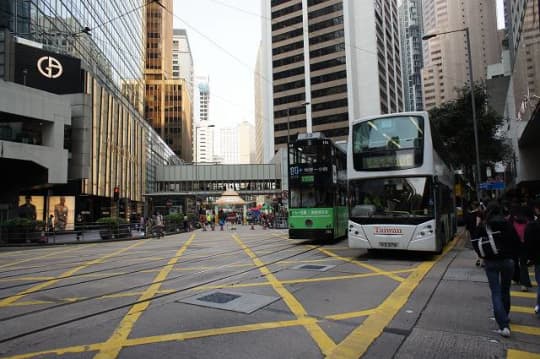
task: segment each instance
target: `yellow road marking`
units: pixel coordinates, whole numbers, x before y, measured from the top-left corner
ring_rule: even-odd
[[[337,255],[328,250],[322,248],[318,248],[318,250],[327,255],[334,258],[339,259],[343,261],[351,263],[369,270],[376,273],[388,273],[376,267],[359,261],[346,258]],[[396,275],[391,274],[387,274],[386,276],[398,282],[402,283],[405,279]]]
[[[332,320],[343,320],[361,317],[366,316],[368,316],[375,313],[377,309],[368,309],[368,310],[346,313],[337,314],[333,315],[329,315],[325,316],[325,319]]]
[[[21,260],[1,265],[0,264],[0,268],[4,268],[23,263],[31,261],[38,259],[42,260],[41,259],[57,255],[59,255],[77,250],[77,249],[93,247],[94,246],[98,244],[88,244],[90,245],[78,246],[62,251],[55,251],[52,253],[47,254],[38,256],[34,256],[34,257]]]
[[[540,359],[540,354],[522,351],[521,350],[509,349],[507,352],[507,359]]]
[[[123,344],[124,347],[130,347],[142,345],[160,343],[172,341],[182,341],[192,339],[221,335],[232,334],[261,330],[265,330],[298,326],[307,325],[315,321],[315,319],[305,318],[307,319],[301,319],[286,321],[269,322],[228,327],[175,333],[162,335],[128,339]],[[88,345],[78,345],[69,347],[46,350],[38,352],[15,355],[7,358],[14,359],[24,359],[48,355],[61,355],[103,350],[106,346],[106,342],[102,343],[96,343]]]
[[[425,262],[419,265],[416,271],[403,281],[387,298],[384,302],[375,309],[375,313],[369,316],[360,326],[355,329],[338,345],[337,345],[327,358],[359,358],[366,352],[368,348],[380,335],[384,329],[402,307],[406,304],[408,299],[419,283],[439,259],[451,250],[455,245],[457,241],[454,241],[448,245],[442,255],[436,257],[435,261]]]
[[[285,280],[279,281],[283,284],[313,283],[319,282],[341,280],[349,280],[353,279],[370,277],[379,276],[384,276],[390,274],[407,273],[415,271],[417,269],[408,269],[404,270],[401,270],[389,272],[371,273],[354,274],[341,276],[325,277],[298,279]],[[237,288],[246,287],[251,287],[268,286],[272,283],[265,282],[261,283],[256,283],[234,284],[213,285],[197,287],[190,290],[203,290],[224,288],[231,287]]]
[[[270,271],[255,254],[255,253],[242,242],[238,235],[234,234],[233,237],[238,244],[251,259],[256,266],[259,267],[259,270],[271,284],[274,289],[280,296],[290,309],[295,316],[300,320],[305,320],[309,318],[308,314],[302,305],[283,285]],[[335,345],[332,339],[321,329],[316,320],[312,319],[305,323],[304,326],[313,339],[317,344],[321,350],[322,353],[326,355]]]
[[[534,314],[534,309],[531,307],[520,306],[516,306],[512,305],[511,308],[511,312],[521,313]]]
[[[536,293],[531,292],[527,292],[511,291],[511,296],[514,297],[528,298],[532,298],[532,299],[536,298]]]
[[[163,282],[171,271],[178,260],[195,238],[195,234],[192,234],[191,236],[155,277],[152,283],[144,293],[139,298],[140,303],[133,305],[109,338],[100,349],[99,353],[96,354],[95,358],[116,358],[129,336],[135,324],[145,310],[149,307],[151,298],[154,297],[159,290]]]
[[[92,265],[98,264],[111,257],[115,256],[124,252],[130,249],[138,246],[146,242],[144,241],[139,241],[139,242],[114,252],[93,260],[87,262],[75,268],[69,270],[61,274],[54,279],[48,281],[43,283],[38,284],[16,294],[0,301],[0,308],[8,306],[13,303],[25,296],[31,293],[35,292],[52,285],[63,279],[69,278],[74,274]]]
[[[526,334],[538,336],[540,336],[540,327],[527,326],[521,325],[516,325],[510,324],[510,327],[511,331]]]

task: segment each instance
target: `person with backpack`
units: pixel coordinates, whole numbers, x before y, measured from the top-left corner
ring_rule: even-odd
[[[511,225],[511,229],[510,234],[514,237],[518,244],[518,251],[514,259],[514,273],[513,280],[521,285],[521,290],[526,293],[532,286],[529,275],[527,263],[528,259],[527,250],[525,246],[525,233],[528,223],[532,221],[532,211],[525,206],[513,207],[509,221]]]
[[[510,290],[514,269],[514,258],[516,257],[520,244],[518,238],[509,234],[511,229],[509,222],[505,220],[502,208],[496,201],[489,203],[486,210],[486,219],[473,229],[472,237],[473,247],[479,256],[484,259],[486,276],[488,280],[491,296],[494,315],[499,328],[497,331],[502,337],[510,337],[509,320],[509,315],[511,304]]]
[[[478,201],[473,201],[467,209],[464,220],[466,229],[468,233],[469,240],[472,239],[472,235],[476,227],[482,222],[483,218],[483,214],[480,209],[480,205]],[[475,263],[477,267],[484,264],[481,258],[478,255]]]
[[[528,225],[526,229],[525,238],[525,248],[529,258],[534,265],[534,270],[536,282],[540,284],[540,199],[539,201],[534,202],[532,207],[533,207],[534,216],[533,220]],[[536,303],[534,309],[535,314],[540,317],[540,286],[538,286],[537,291]]]

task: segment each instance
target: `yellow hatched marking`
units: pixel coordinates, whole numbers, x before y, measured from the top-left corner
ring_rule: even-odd
[[[90,245],[78,246],[62,251],[55,251],[52,253],[47,254],[21,260],[1,265],[0,264],[0,269],[23,263],[24,263],[38,259],[42,260],[41,259],[49,257],[63,254],[67,253],[83,248],[88,248],[94,246],[98,244],[88,244]]]
[[[133,305],[109,338],[103,345],[95,357],[99,359],[106,358],[116,358],[129,336],[135,324],[142,314],[150,306],[150,299],[156,295],[164,281],[182,255],[195,238],[195,234],[192,235],[161,270],[155,277],[152,283],[144,293],[139,298],[140,303]]]
[[[0,301],[0,308],[8,306],[25,296],[50,286],[54,284],[63,279],[69,278],[76,273],[92,265],[98,264],[109,258],[113,257],[138,246],[146,242],[147,241],[140,241],[136,243],[127,247],[93,260],[86,262],[79,266],[69,270],[61,274],[54,279],[48,281],[31,287],[14,295],[4,299]]]
[[[526,334],[538,336],[540,336],[540,327],[527,326],[521,325],[516,325],[510,324],[510,327],[511,331]]]
[[[129,347],[173,341],[181,341],[199,338],[247,332],[259,330],[265,330],[307,325],[317,320],[307,318],[302,320],[281,321],[260,323],[229,327],[176,333],[138,338],[128,339],[123,343],[123,347]],[[88,345],[82,345],[46,350],[38,352],[15,355],[7,358],[14,359],[25,359],[50,355],[58,355],[73,354],[101,350],[105,348],[106,342],[102,343],[96,343]]]
[[[375,313],[377,309],[371,309],[367,310],[359,311],[355,312],[345,313],[330,315],[325,316],[325,319],[332,320],[344,320],[361,317],[368,316]]]
[[[321,329],[316,320],[310,318],[302,305],[283,285],[270,271],[255,254],[255,253],[242,242],[238,235],[233,235],[233,238],[244,251],[252,260],[259,270],[271,284],[273,288],[280,296],[284,301],[295,316],[302,321],[307,320],[304,326],[313,339],[317,344],[321,350],[326,356],[335,345],[332,339]]]
[[[323,282],[326,281],[345,280],[349,280],[353,279],[380,276],[384,276],[390,274],[407,273],[415,271],[415,269],[408,269],[404,270],[401,270],[389,272],[375,273],[370,273],[354,274],[341,276],[325,277],[299,279],[283,280],[279,283],[286,284],[311,283]],[[217,285],[196,287],[190,290],[195,291],[213,289],[225,288],[230,287],[238,288],[245,287],[252,287],[269,286],[273,284],[266,282],[261,283],[230,284]]]
[[[425,262],[419,265],[417,269],[396,288],[384,302],[375,309],[375,313],[369,316],[360,326],[355,329],[338,345],[334,349],[327,358],[359,358],[366,352],[368,348],[380,335],[384,329],[402,307],[406,304],[408,299],[419,283],[439,259],[448,253],[455,245],[456,240],[446,247],[442,255],[436,257],[435,261]]]
[[[540,354],[536,353],[534,353],[518,350],[513,349],[509,349],[507,352],[507,359],[540,359]]]
[[[531,307],[520,306],[516,306],[512,305],[511,308],[511,312],[521,313],[534,314],[534,309]]]
[[[327,255],[331,257],[335,258],[351,263],[369,270],[376,273],[389,273],[376,267],[362,262],[342,257],[335,254],[327,250],[322,248],[318,248],[318,250]],[[385,276],[394,280],[401,283],[404,282],[405,279],[396,275],[390,274],[386,274]]]
[[[511,291],[511,295],[512,297],[529,298],[533,299],[536,298],[536,293],[531,292],[527,292]]]

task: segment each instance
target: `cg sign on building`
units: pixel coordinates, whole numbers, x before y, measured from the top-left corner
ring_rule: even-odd
[[[81,63],[79,59],[47,51],[37,48],[17,43],[15,50],[15,68],[14,78],[15,82],[31,87],[57,94],[63,94],[78,93],[82,92]]]

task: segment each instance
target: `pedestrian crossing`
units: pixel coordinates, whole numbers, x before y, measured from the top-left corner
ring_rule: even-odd
[[[511,321],[510,328],[513,336],[518,341],[508,340],[507,359],[540,359],[540,346],[536,343],[540,343],[540,316],[536,316],[534,312],[534,307],[536,303],[537,283],[533,281],[533,287],[527,292],[520,291],[520,287],[516,285],[512,286],[511,297],[512,306],[510,312]],[[534,345],[527,345],[522,343],[530,343]],[[534,278],[533,272],[530,278]]]

